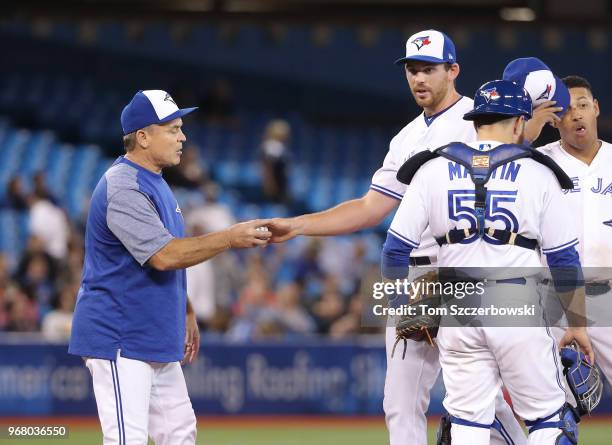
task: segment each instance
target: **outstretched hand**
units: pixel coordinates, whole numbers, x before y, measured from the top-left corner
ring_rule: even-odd
[[[291,218],[273,218],[267,225],[268,229],[271,231],[272,235],[269,241],[273,243],[281,243],[289,240],[299,235],[299,229],[295,223],[295,219]]]
[[[266,246],[272,235],[268,228],[269,225],[272,220],[268,219],[258,219],[236,224],[227,229],[229,247],[238,249],[255,247],[260,246]]]

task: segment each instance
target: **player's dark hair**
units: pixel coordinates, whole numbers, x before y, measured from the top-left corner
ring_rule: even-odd
[[[477,129],[482,126],[486,125],[490,125],[515,118],[517,116],[510,116],[498,114],[485,114],[480,116],[476,116],[473,121],[475,129]]]
[[[568,89],[573,88],[584,88],[588,90],[593,97],[593,91],[590,82],[586,79],[580,76],[573,75],[562,78],[562,82],[566,85]]]
[[[125,151],[128,152],[132,151],[135,148],[136,144],[136,136],[135,132],[134,132],[123,136],[123,142]]]

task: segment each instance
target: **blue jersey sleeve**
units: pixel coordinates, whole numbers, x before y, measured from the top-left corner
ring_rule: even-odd
[[[569,292],[584,285],[584,279],[578,253],[573,245],[560,250],[549,253],[545,253],[547,261],[557,292]]]
[[[381,258],[381,271],[384,278],[394,279],[398,279],[407,277],[408,273],[410,256],[413,246],[404,241],[390,232],[389,232],[383,247]]]

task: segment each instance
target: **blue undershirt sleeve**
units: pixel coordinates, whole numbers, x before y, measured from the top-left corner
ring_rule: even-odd
[[[578,253],[573,245],[564,249],[554,252],[546,254],[547,263],[550,269],[554,284],[557,292],[570,292],[584,285],[584,279]]]
[[[408,275],[410,254],[413,248],[413,247],[391,233],[388,233],[383,248],[381,256],[381,270],[383,278],[392,279],[399,279],[406,278]]]

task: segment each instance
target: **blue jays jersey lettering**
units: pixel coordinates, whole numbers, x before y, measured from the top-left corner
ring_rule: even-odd
[[[120,349],[122,357],[146,361],[165,362],[180,361],[183,357],[185,331],[186,283],[185,270],[161,271],[145,266],[148,259],[173,239],[184,236],[183,218],[175,198],[162,176],[120,157],[101,179],[93,192],[85,237],[85,256],[81,286],[78,294],[73,323],[69,352],[80,356],[113,360]]]
[[[555,160],[559,165],[571,178],[576,188],[567,192],[565,197],[572,214],[577,216],[575,217],[580,243],[577,248],[583,265],[586,279],[595,281],[612,279],[612,245],[612,144],[602,141],[600,149],[589,166],[565,151],[558,140],[538,149]]]
[[[612,196],[612,182],[608,183],[610,178],[598,177],[589,183],[595,183],[595,185],[591,186],[589,190],[593,193],[604,195],[608,195]],[[571,177],[574,187],[574,188],[570,190],[564,190],[564,193],[582,193],[582,188],[581,184],[586,181],[577,176]]]
[[[612,182],[608,183],[610,184],[605,185],[609,179],[609,178],[605,179],[601,177],[596,178],[597,184],[589,190],[594,193],[604,195],[611,195],[612,197]],[[605,180],[606,182],[603,181]]]

